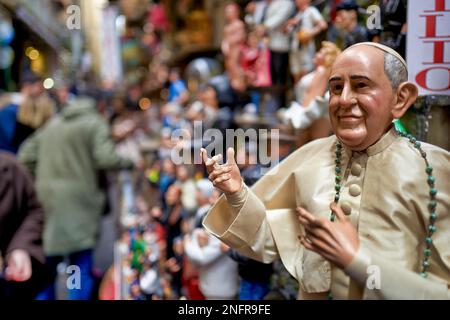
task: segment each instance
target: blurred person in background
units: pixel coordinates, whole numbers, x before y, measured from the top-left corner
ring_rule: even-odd
[[[31,74],[29,80],[32,81],[29,92],[25,95],[23,100],[19,107],[17,114],[17,121],[15,135],[16,145],[20,148],[21,143],[27,139],[33,132],[43,126],[56,112],[56,107],[54,102],[50,97],[47,91],[44,89],[41,78]]]
[[[55,105],[44,90],[42,83],[41,78],[30,72],[24,75],[21,81],[21,87],[20,92],[4,95],[0,107],[0,150],[16,153],[22,142],[37,129],[42,126],[52,117],[55,112]]]
[[[54,90],[54,99],[56,103],[56,107],[57,111],[58,112],[62,111],[65,105],[69,103],[72,99],[75,99],[75,95],[71,92],[71,87],[70,82],[64,79],[60,78],[56,79],[55,80],[55,84],[53,88]]]
[[[110,131],[107,123],[96,110],[95,100],[89,97],[79,97],[68,104],[61,113],[51,120],[48,125],[38,131],[24,143],[19,152],[19,159],[35,174],[37,194],[43,205],[45,214],[44,235],[44,249],[49,267],[54,273],[56,279],[56,266],[68,256],[69,264],[79,266],[81,274],[81,289],[69,289],[68,299],[91,299],[94,280],[91,272],[93,261],[92,253],[96,243],[100,227],[101,216],[104,209],[106,195],[99,184],[98,177],[99,170],[125,169],[134,167],[132,162],[116,154],[114,144],[110,137]],[[51,282],[46,290],[39,295],[39,299],[55,299],[55,283]]]
[[[0,151],[0,171],[2,175],[0,181],[0,248],[1,256],[0,261],[3,259],[3,267],[0,262],[0,299],[29,300],[33,299],[44,286],[48,275],[44,267],[45,259],[42,244],[43,210],[37,198],[32,179],[26,169],[19,163],[14,155],[9,153]]]

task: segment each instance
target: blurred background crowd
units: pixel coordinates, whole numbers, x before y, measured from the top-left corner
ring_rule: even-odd
[[[117,299],[140,300],[184,299],[296,299],[298,285],[279,262],[267,265],[242,256],[202,230],[201,220],[220,195],[208,180],[203,166],[195,161],[200,147],[209,142],[202,137],[183,142],[182,148],[189,150],[189,161],[175,164],[170,154],[181,142],[172,138],[174,130],[182,129],[195,137],[195,121],[202,123],[202,129],[279,129],[279,153],[273,156],[280,161],[295,149],[315,139],[332,135],[328,116],[328,75],[333,61],[342,50],[358,42],[373,41],[388,45],[404,56],[406,39],[406,0],[235,0],[125,0],[0,0],[0,171],[0,244],[1,258],[0,297],[50,299]],[[255,151],[261,143],[270,143],[270,136],[235,144],[236,152],[246,184],[251,185],[262,175]],[[422,101],[399,125],[423,138],[427,133],[431,111]],[[373,12],[367,9],[376,4],[380,10],[380,23],[366,23]],[[437,138],[437,144],[449,148],[448,139]]]

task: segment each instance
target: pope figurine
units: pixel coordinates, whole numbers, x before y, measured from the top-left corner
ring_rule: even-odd
[[[210,210],[203,223],[208,231],[244,255],[268,263],[280,258],[287,269],[299,282],[299,299],[450,299],[450,153],[438,147],[418,141],[412,136],[395,130],[392,121],[401,118],[418,97],[417,87],[408,80],[406,63],[398,53],[386,46],[369,42],[363,42],[349,47],[338,56],[331,69],[329,80],[329,115],[335,135],[314,141],[298,149],[265,175],[250,189],[243,182],[231,148],[227,149],[227,163],[221,164],[221,154],[210,159],[203,148],[201,152],[210,180],[224,194]]]

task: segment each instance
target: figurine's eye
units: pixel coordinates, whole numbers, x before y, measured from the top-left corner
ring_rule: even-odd
[[[337,94],[338,94],[342,91],[343,87],[341,84],[334,84],[336,85],[332,85],[331,88],[332,93]]]
[[[359,88],[363,88],[367,87],[367,84],[364,82],[358,82],[357,87]]]

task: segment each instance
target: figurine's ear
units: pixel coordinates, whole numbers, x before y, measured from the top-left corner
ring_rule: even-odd
[[[396,102],[391,111],[394,119],[400,119],[408,109],[415,101],[418,95],[418,90],[416,85],[410,82],[404,82],[399,85],[396,94]]]

